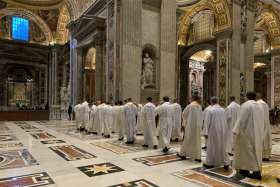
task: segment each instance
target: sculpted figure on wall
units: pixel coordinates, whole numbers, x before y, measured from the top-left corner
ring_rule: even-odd
[[[150,57],[149,53],[145,52],[144,55],[143,60],[143,64],[142,81],[143,79],[142,86],[144,88],[154,86],[154,62],[152,58]]]

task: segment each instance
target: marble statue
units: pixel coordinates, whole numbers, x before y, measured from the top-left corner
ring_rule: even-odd
[[[144,57],[143,58],[143,76],[142,74],[143,82],[143,88],[150,86],[153,86],[154,84],[154,62],[148,53],[145,53]]]
[[[68,93],[68,89],[66,87],[62,87],[60,91],[61,105],[61,119],[65,119],[64,120],[68,119],[68,114],[67,112],[69,104],[69,98],[70,100]]]

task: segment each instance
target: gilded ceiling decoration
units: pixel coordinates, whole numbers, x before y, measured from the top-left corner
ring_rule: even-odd
[[[66,5],[64,6],[62,6],[60,10],[60,14],[58,20],[56,36],[56,42],[62,44],[66,43],[69,39],[69,32],[67,28],[66,27],[70,20],[70,16],[67,8]]]
[[[178,37],[178,45],[186,45],[187,43],[188,32],[191,21],[194,16],[201,11],[206,10],[210,10],[214,13],[215,19],[215,32],[219,31],[224,30],[231,27],[231,18],[228,6],[227,0],[200,0],[199,2],[191,6],[182,7],[181,9],[185,12],[181,18],[179,22]]]
[[[258,8],[259,9],[258,14],[259,14],[258,17],[256,27],[256,29],[261,29],[265,30],[268,34],[269,38],[271,42],[271,46],[274,48],[280,48],[280,29],[279,12],[278,12],[271,6],[261,3]]]
[[[9,3],[22,6],[22,7],[36,9],[48,9],[57,8],[61,6],[63,2],[63,0],[2,0],[4,1],[8,3]]]

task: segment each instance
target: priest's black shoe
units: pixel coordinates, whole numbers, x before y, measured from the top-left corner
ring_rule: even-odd
[[[268,158],[263,158],[262,160],[266,162],[269,162],[271,160]]]
[[[203,164],[203,167],[207,169],[211,169],[215,167],[214,166],[210,166],[210,165]]]
[[[177,138],[173,141],[178,142],[179,142],[179,138]]]
[[[167,153],[169,150],[166,146],[163,150],[164,153]]]
[[[195,159],[194,161],[201,163],[201,159]]]
[[[186,157],[185,156],[181,156],[178,152],[176,155],[183,160],[186,160]]]
[[[259,172],[253,172],[253,173],[248,175],[247,177],[250,178],[260,180],[262,179],[261,172],[257,171]]]
[[[225,165],[224,168],[224,170],[228,171],[229,169],[229,165]]]
[[[153,148],[156,149],[159,147],[156,145],[155,144]]]
[[[142,145],[142,147],[147,148],[148,148],[148,145]]]
[[[126,144],[134,144],[134,141],[127,141]]]
[[[106,135],[105,138],[110,138],[110,135]]]
[[[250,174],[249,171],[245,170],[239,170],[239,174],[245,177],[246,177]]]
[[[121,141],[125,138],[119,138],[118,141]]]

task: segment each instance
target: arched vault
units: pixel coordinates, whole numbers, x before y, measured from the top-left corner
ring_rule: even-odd
[[[187,36],[190,24],[192,19],[195,15],[201,11],[206,10],[210,10],[214,13],[215,19],[215,31],[219,31],[227,29],[231,27],[231,18],[227,1],[225,0],[202,0],[197,3],[191,6],[186,7],[184,10],[185,12],[182,17],[179,23],[178,36],[178,44],[181,45],[186,45],[187,41]]]

